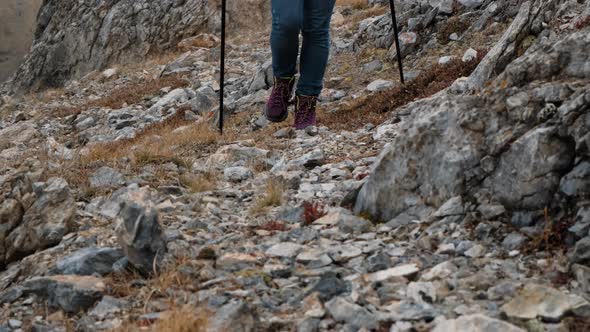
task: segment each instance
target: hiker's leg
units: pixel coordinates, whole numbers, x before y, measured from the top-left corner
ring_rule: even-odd
[[[304,0],[272,0],[272,20],[271,45],[274,76],[281,78],[293,77],[297,71],[296,67],[299,48],[299,35],[301,30]]]
[[[318,96],[321,92],[323,85],[324,76],[329,56],[330,44],[330,23],[335,2],[335,0],[304,0],[304,4],[303,25],[302,29],[303,41],[300,64],[301,77],[298,84],[297,95],[314,96]]]

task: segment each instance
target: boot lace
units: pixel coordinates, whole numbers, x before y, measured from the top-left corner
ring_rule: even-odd
[[[270,102],[272,107],[283,107],[286,102],[288,105],[288,100],[290,96],[290,81],[279,80],[275,79],[275,83],[273,93],[273,97]]]

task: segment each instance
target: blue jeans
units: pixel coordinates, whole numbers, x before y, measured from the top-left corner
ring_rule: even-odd
[[[336,0],[272,0],[272,20],[271,45],[274,75],[280,78],[293,77],[297,72],[297,58],[299,51],[299,34],[303,37],[300,62],[300,77],[297,88],[297,95],[318,96],[323,88],[323,80],[329,56],[330,46],[330,23],[334,6]]]

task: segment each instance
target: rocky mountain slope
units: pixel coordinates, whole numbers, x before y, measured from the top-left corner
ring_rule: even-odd
[[[30,47],[33,40],[33,28],[35,25],[35,18],[42,1],[38,0],[16,1],[18,0],[4,0],[0,5],[0,83],[5,81],[20,64]]]
[[[3,94],[0,120],[0,331],[481,331],[587,331],[590,327],[590,60],[590,1],[418,0],[399,3],[402,49],[409,82],[404,87],[399,84],[387,1],[338,1],[333,23],[332,59],[320,105],[320,127],[303,132],[267,123],[260,114],[272,77],[267,32],[246,21],[232,23],[251,34],[230,34],[227,91],[229,124],[223,137],[212,128],[219,86],[217,82],[218,38],[206,33],[173,35],[170,53],[146,55],[143,51],[169,30],[125,44],[116,38],[91,53],[81,52],[54,83],[64,83],[63,87],[22,96]],[[52,58],[55,48],[35,49],[13,82],[49,82],[53,71],[36,71],[35,60]],[[146,29],[160,17],[162,8],[149,3],[140,12]],[[66,39],[85,45],[81,26],[70,25]],[[216,32],[216,23],[212,19],[192,21],[202,32]],[[107,2],[104,14],[132,11]],[[144,60],[134,64],[116,64],[130,54]],[[138,21],[117,20],[115,25],[133,30]],[[266,13],[264,0],[243,2]],[[192,2],[170,2],[170,11]],[[253,12],[251,16],[266,20],[265,13]],[[47,25],[62,31],[57,21]],[[46,43],[42,32],[37,43]]]

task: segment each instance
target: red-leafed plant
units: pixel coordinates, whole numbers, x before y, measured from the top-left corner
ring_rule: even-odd
[[[310,225],[314,222],[327,214],[324,203],[319,202],[304,202],[303,205],[304,213],[303,211],[304,223],[306,225]]]

